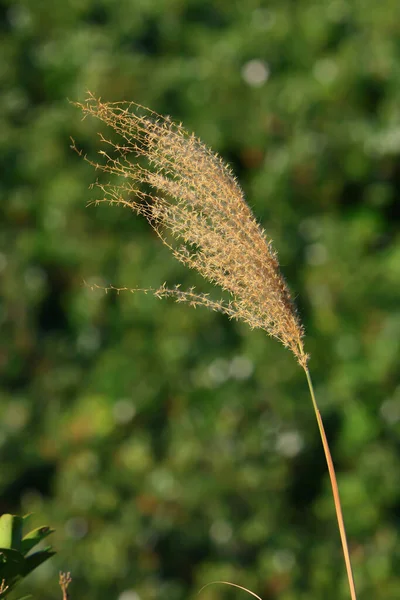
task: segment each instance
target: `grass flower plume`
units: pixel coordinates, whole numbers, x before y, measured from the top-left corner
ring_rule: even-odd
[[[117,183],[95,183],[103,191],[103,197],[96,201],[127,206],[137,213],[145,217],[163,242],[180,262],[197,271],[207,280],[218,286],[227,293],[228,300],[212,301],[208,294],[197,294],[193,288],[185,292],[178,285],[169,290],[165,285],[153,291],[159,297],[173,296],[178,301],[188,301],[192,306],[203,305],[245,322],[253,328],[260,328],[279,340],[290,349],[305,372],[328,467],[351,596],[352,600],[357,600],[335,472],[321,416],[316,401],[303,342],[304,331],[297,315],[287,286],[280,272],[277,257],[271,242],[254,217],[233,174],[223,161],[197,138],[187,133],[183,127],[135,103],[104,103],[90,94],[85,103],[76,103],[84,114],[94,116],[112,128],[119,137],[120,143],[109,140],[102,135],[100,140],[108,146],[109,152],[102,150],[103,164],[86,159],[94,167],[117,177]]]
[[[103,201],[127,205],[136,212],[145,216],[158,235],[180,262],[197,271],[207,280],[217,285],[229,294],[229,300],[214,302],[205,294],[197,294],[192,290],[184,292],[177,288],[171,290],[163,287],[156,291],[158,296],[174,295],[180,301],[188,300],[192,305],[202,304],[245,322],[253,328],[260,328],[279,340],[293,352],[300,364],[305,365],[307,361],[303,345],[303,330],[293,304],[286,284],[280,272],[276,253],[245,201],[242,190],[230,170],[222,160],[197,138],[169,120],[132,103],[104,103],[90,95],[85,103],[78,105],[86,115],[93,115],[114,129],[124,143],[119,144],[101,137],[111,148],[111,153],[100,151],[105,158],[104,164],[92,163],[96,168],[120,176],[122,181],[115,185],[97,183],[104,193]],[[146,159],[146,166],[132,159],[132,155]]]

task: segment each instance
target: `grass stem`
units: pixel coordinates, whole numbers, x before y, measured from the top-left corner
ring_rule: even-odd
[[[304,368],[314,409],[322,442],[328,468],[333,496],[336,514],[346,568],[351,597],[352,600],[357,600],[355,587],[346,533],[343,517],[339,493],[335,471],[321,415],[317,403],[310,373],[306,365]]]

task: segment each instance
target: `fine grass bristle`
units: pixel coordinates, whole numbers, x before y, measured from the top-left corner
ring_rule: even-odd
[[[90,162],[98,169],[122,177],[116,185],[96,183],[105,195],[100,200],[129,206],[137,213],[145,216],[158,235],[179,261],[200,273],[204,278],[228,292],[230,300],[214,302],[206,295],[163,287],[156,291],[159,296],[171,295],[181,301],[187,300],[193,305],[203,305],[245,322],[253,328],[260,328],[279,340],[292,351],[301,365],[306,367],[307,359],[303,345],[303,328],[299,320],[286,283],[280,271],[276,253],[262,228],[258,224],[244,198],[242,190],[230,170],[222,160],[198,139],[171,121],[133,103],[103,103],[90,94],[84,104],[77,104],[85,115],[93,115],[114,129],[124,141],[121,145],[101,137],[102,141],[110,146],[110,153],[100,151],[106,160],[102,164]],[[132,154],[147,159],[145,167],[132,159]]]

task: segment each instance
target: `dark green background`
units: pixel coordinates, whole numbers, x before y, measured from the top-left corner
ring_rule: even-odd
[[[307,331],[306,346],[336,466],[360,599],[395,600],[400,596],[400,454],[399,308],[400,64],[400,3],[396,0],[239,0],[5,0],[1,3],[0,120],[1,198],[0,268],[1,294],[0,511],[35,512],[32,525],[49,524],[57,530],[52,537],[59,554],[25,584],[41,600],[60,597],[57,581],[59,569],[72,571],[71,599],[188,600],[206,583],[221,578],[250,587],[265,600],[348,599],[348,595],[329,483],[304,376],[289,352],[265,335],[214,313],[140,295],[93,292],[82,283],[156,288],[165,281],[214,291],[194,273],[186,272],[160,244],[147,223],[124,209],[86,206],[96,173],[70,150],[69,135],[94,159],[100,147],[95,120],[84,120],[68,100],[84,100],[87,89],[106,100],[134,100],[184,123],[229,162],[240,180],[253,211],[272,238]],[[213,585],[200,594],[204,600],[245,597],[237,590]],[[254,68],[264,81],[251,81]]]

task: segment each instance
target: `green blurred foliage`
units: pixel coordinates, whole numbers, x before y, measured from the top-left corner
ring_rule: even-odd
[[[84,100],[87,89],[107,100],[134,100],[184,123],[231,164],[258,219],[273,239],[306,327],[310,364],[336,464],[360,599],[393,600],[399,598],[400,455],[399,307],[400,59],[398,0],[300,0],[237,0],[3,0],[0,6],[0,142],[1,178],[0,261],[1,297],[0,512],[35,512],[32,524],[50,523],[58,554],[31,576],[28,586],[43,600],[59,597],[57,570],[72,571],[71,598],[134,600],[189,599],[210,580],[223,579],[245,585],[267,600],[346,599],[348,595],[329,482],[304,377],[290,354],[270,339],[222,316],[146,296],[92,291],[82,282],[144,287],[178,283],[213,292],[195,274],[182,270],[144,222],[120,208],[84,206],[95,195],[87,189],[97,174],[70,149],[69,135],[94,159],[99,148],[99,122],[84,120],[67,99]],[[243,595],[239,590],[211,585],[200,594],[206,600]]]

